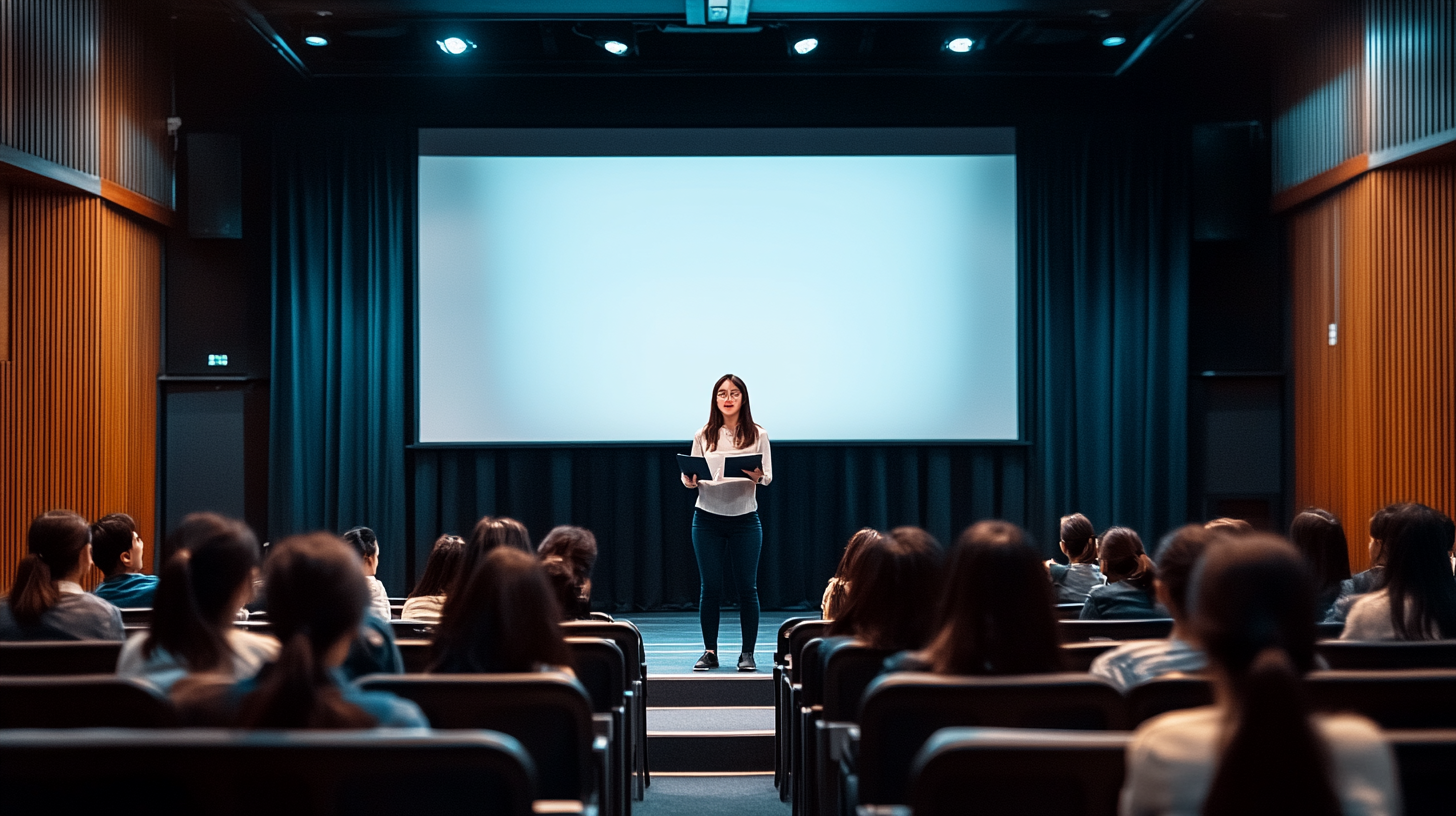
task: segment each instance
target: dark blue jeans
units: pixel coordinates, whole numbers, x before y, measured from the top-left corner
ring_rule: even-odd
[[[705,648],[716,651],[725,571],[725,558],[732,568],[739,602],[743,652],[752,653],[755,647],[760,611],[756,582],[759,558],[763,537],[761,523],[757,511],[738,516],[721,516],[695,508],[692,525],[692,540],[701,578],[700,621]]]

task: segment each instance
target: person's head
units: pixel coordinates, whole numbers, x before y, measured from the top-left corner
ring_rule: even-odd
[[[372,529],[362,526],[357,526],[343,533],[341,538],[354,549],[360,558],[364,574],[371,577],[377,572],[379,556],[379,546],[377,536]]]
[[[1054,611],[1055,599],[1039,554],[1027,544],[1022,529],[1006,521],[981,521],[967,528],[958,539],[950,555],[940,628],[927,650],[935,672],[951,674],[1012,674],[1053,672],[1063,667]]]
[[[1205,527],[1212,530],[1217,530],[1233,534],[1243,534],[1253,532],[1253,527],[1246,521],[1241,519],[1226,517],[1219,517],[1211,520],[1205,523]]]
[[[1079,512],[1061,517],[1059,528],[1059,547],[1072,563],[1095,563],[1097,559],[1097,551],[1094,527],[1088,518]]]
[[[1211,545],[1226,538],[1219,530],[1195,524],[1189,524],[1167,534],[1161,541],[1157,552],[1155,585],[1158,600],[1169,612],[1179,627],[1185,629],[1189,623],[1188,595],[1193,571],[1198,561]],[[1186,636],[1192,634],[1185,631],[1180,633]]]
[[[858,557],[867,545],[882,541],[884,536],[880,531],[866,527],[855,532],[850,538],[840,559],[834,576],[837,580],[830,590],[830,594],[825,603],[824,612],[830,618],[836,617],[847,599],[848,583]]]
[[[942,584],[943,551],[939,543],[924,530],[909,526],[896,528],[887,535],[865,543],[849,577],[851,587],[846,604],[829,628],[829,635],[852,635],[866,641],[876,649],[912,649],[924,647],[936,625],[933,616],[926,613],[927,605],[939,597]]]
[[[596,539],[591,531],[578,526],[562,525],[552,529],[541,542],[537,549],[538,555],[543,559],[553,556],[559,557],[573,569],[573,573],[578,584],[583,584],[590,578],[598,552]]]
[[[1140,536],[1128,527],[1112,527],[1105,531],[1098,540],[1098,551],[1099,567],[1109,584],[1125,582],[1145,591],[1151,591],[1156,572],[1153,562],[1146,554]]]
[[[511,547],[498,547],[487,554],[468,581],[456,587],[447,598],[434,641],[434,670],[448,672],[531,672],[543,666],[570,665],[570,657],[559,626],[561,615],[554,592],[538,559]]]
[[[548,555],[541,559],[541,567],[550,585],[563,621],[580,619],[588,605],[582,597],[582,586],[577,581],[573,566],[567,559],[557,555]]]
[[[143,542],[137,533],[136,524],[132,517],[124,513],[111,513],[92,523],[91,528],[92,558],[97,568],[107,577],[121,574],[141,572],[143,566]]]
[[[726,425],[734,428],[734,447],[741,449],[754,444],[758,437],[758,430],[752,419],[748,389],[742,379],[732,374],[725,374],[715,382],[710,403],[710,414],[705,430],[704,442],[707,450],[716,450],[720,430]]]
[[[344,699],[328,671],[343,663],[363,617],[369,591],[357,551],[332,534],[321,532],[289,537],[274,546],[264,568],[268,621],[283,647],[276,663],[261,676],[259,687],[242,702],[241,722],[249,728],[346,728],[369,727],[375,724],[374,718]]]
[[[1209,548],[1194,570],[1190,604],[1195,635],[1209,659],[1222,701],[1238,717],[1221,756],[1204,808],[1204,814],[1281,813],[1339,813],[1322,744],[1310,725],[1301,677],[1314,663],[1315,627],[1310,612],[1314,599],[1314,581],[1306,563],[1294,548],[1274,535],[1259,534],[1230,537]]]
[[[1435,630],[1441,638],[1456,638],[1456,580],[1452,574],[1449,558],[1456,535],[1456,525],[1444,514],[1423,504],[1407,503],[1395,506],[1386,531],[1385,546],[1385,584],[1390,596],[1391,618],[1396,633],[1401,639],[1414,640],[1431,638],[1430,630]]]
[[[1340,582],[1350,577],[1348,544],[1343,526],[1335,516],[1325,510],[1312,508],[1301,512],[1292,520],[1288,539],[1310,564],[1321,594],[1327,594],[1337,590]]]
[[[142,650],[149,657],[157,647],[166,649],[194,673],[218,669],[232,653],[225,636],[239,609],[250,599],[261,552],[255,535],[245,523],[212,513],[196,513],[186,516],[168,538],[168,549],[173,553],[161,571],[149,633]]]
[[[1384,507],[1374,513],[1369,522],[1369,535],[1368,550],[1371,566],[1383,566],[1385,561],[1384,544],[1389,535],[1390,526],[1396,511],[1402,504],[1392,504]]]
[[[9,606],[16,620],[25,625],[35,625],[42,615],[60,600],[59,580],[79,581],[92,564],[90,553],[90,528],[85,519],[70,510],[50,510],[34,518],[27,531],[27,553],[18,566],[8,594]]]
[[[445,595],[456,578],[464,559],[465,543],[463,539],[454,535],[442,535],[435,542],[428,558],[424,572],[409,597]]]
[[[505,547],[535,555],[528,530],[520,521],[507,517],[484,516],[476,523],[466,544],[465,555],[457,581],[463,582],[476,570],[487,555],[496,548]]]

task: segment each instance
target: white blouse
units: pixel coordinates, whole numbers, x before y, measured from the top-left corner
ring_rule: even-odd
[[[721,428],[716,450],[707,452],[704,437],[706,426],[694,435],[691,455],[706,458],[710,472],[715,475],[714,480],[698,480],[699,497],[695,506],[709,513],[726,516],[740,516],[757,510],[756,493],[757,485],[749,478],[740,473],[735,478],[730,474],[726,479],[723,470],[725,457],[762,454],[763,477],[760,484],[767,486],[772,480],[772,466],[769,439],[763,428],[758,426],[758,437],[755,443],[744,448],[735,448],[732,430]]]

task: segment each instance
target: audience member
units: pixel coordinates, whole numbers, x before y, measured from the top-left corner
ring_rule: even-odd
[[[357,635],[370,594],[356,551],[328,532],[289,537],[275,546],[264,567],[269,622],[283,645],[277,661],[266,665],[255,677],[227,685],[210,685],[195,677],[179,683],[173,695],[185,717],[194,722],[224,722],[251,728],[310,728],[425,727],[429,724],[416,704],[389,693],[360,691],[345,680],[338,670]]]
[[[509,546],[491,549],[467,581],[454,589],[447,597],[442,620],[435,633],[432,671],[446,673],[471,673],[569,671],[570,657],[560,626],[561,613],[541,565],[534,556]]]
[[[1456,525],[1444,514],[1422,504],[1410,503],[1397,506],[1389,522],[1384,546],[1385,566],[1382,587],[1359,598],[1351,608],[1341,638],[1349,640],[1418,640],[1456,638],[1456,578],[1452,575],[1449,558],[1456,540]]]
[[[366,611],[386,621],[390,620],[392,616],[388,594],[383,584],[376,577],[379,559],[379,546],[376,534],[368,527],[359,526],[346,531],[342,536],[343,540],[354,548],[360,557],[370,594]]]
[[[438,624],[449,587],[455,581],[464,558],[465,541],[456,535],[442,535],[435,542],[428,558],[424,572],[403,606],[400,618]]]
[[[919,652],[902,652],[886,660],[885,669],[891,671],[926,671],[959,675],[1051,673],[1062,669],[1062,657],[1053,606],[1055,601],[1039,554],[1026,544],[1022,529],[1005,521],[981,521],[963,531],[951,552],[939,632],[932,636],[927,648]]]
[[[1342,582],[1338,597],[1324,620],[1328,623],[1344,623],[1354,603],[1362,596],[1383,586],[1385,557],[1385,542],[1388,537],[1388,530],[1398,504],[1391,504],[1374,513],[1369,522],[1369,539],[1367,547],[1370,567]]]
[[[582,619],[589,616],[589,603],[581,597],[576,574],[571,563],[561,556],[551,555],[540,558],[541,567],[551,588],[563,621]]]
[[[144,544],[137,532],[134,519],[126,513],[112,513],[91,524],[92,557],[96,566],[106,578],[93,590],[93,594],[121,608],[152,608],[159,577],[142,573]]]
[[[1254,531],[1250,523],[1241,519],[1226,517],[1219,517],[1206,522],[1204,526],[1207,529],[1233,534],[1246,534]]]
[[[1313,578],[1295,548],[1271,535],[1236,536],[1209,548],[1194,571],[1190,599],[1194,636],[1207,652],[1215,688],[1216,705],[1166,713],[1140,725],[1129,746],[1121,812],[1125,816],[1149,814],[1244,816],[1255,814],[1395,814],[1400,807],[1393,756],[1375,724],[1360,716],[1309,714],[1301,677],[1314,663]]]
[[[485,516],[477,522],[467,543],[457,582],[467,581],[490,552],[499,547],[507,547],[535,555],[527,528],[520,522],[512,518]]]
[[[1187,599],[1190,580],[1195,564],[1211,545],[1226,538],[1218,530],[1191,523],[1168,534],[1159,545],[1156,561],[1155,595],[1174,620],[1169,638],[1132,641],[1097,657],[1090,666],[1090,673],[1108,680],[1123,691],[1157,677],[1173,673],[1202,671],[1206,666],[1206,656],[1193,642]]]
[[[1316,580],[1316,621],[1323,620],[1330,614],[1340,593],[1342,583],[1351,578],[1347,539],[1342,525],[1334,515],[1324,510],[1311,508],[1300,513],[1292,520],[1288,539],[1301,553],[1311,568]]]
[[[1069,561],[1068,565],[1061,565],[1052,560],[1045,561],[1058,603],[1084,603],[1091,590],[1106,583],[1097,563],[1098,554],[1093,525],[1081,512],[1061,517],[1059,548]]]
[[[253,533],[244,523],[211,513],[196,513],[186,516],[169,537],[168,548],[173,554],[163,568],[149,631],[133,635],[123,647],[117,665],[117,675],[145,681],[165,692],[188,673],[216,673],[239,680],[254,676],[264,664],[278,657],[279,643],[273,638],[246,632],[233,625],[239,609],[250,599],[259,561],[259,545]]]
[[[1098,540],[1098,553],[1100,569],[1108,583],[1092,589],[1079,615],[1080,619],[1139,619],[1168,617],[1168,611],[1158,603],[1152,591],[1156,572],[1153,562],[1146,554],[1140,538],[1135,531],[1124,527],[1111,527]]]
[[[879,531],[867,527],[859,530],[851,536],[839,561],[835,574],[828,582],[821,601],[821,615],[824,620],[834,620],[844,607],[850,587],[849,579],[855,560],[862,551],[866,544],[882,540],[883,536]]]
[[[17,567],[6,600],[0,604],[0,640],[70,640],[93,639],[120,641],[125,637],[120,610],[107,601],[83,591],[79,583],[92,566],[89,526],[84,518],[68,510],[52,510],[41,514],[30,522],[27,534],[27,554]]]
[[[589,617],[591,605],[591,576],[598,552],[595,536],[585,528],[563,524],[552,529],[537,547],[537,554],[545,563],[552,558],[558,558],[570,571],[570,584],[575,594],[575,600],[568,604],[564,602],[570,599],[564,588],[560,597],[563,602],[563,619],[580,619]],[[547,571],[554,583],[558,580],[554,575],[560,571],[560,567],[551,567]]]
[[[924,648],[938,625],[936,605],[941,595],[943,554],[940,544],[924,530],[907,526],[895,528],[887,535],[865,542],[848,578],[851,587],[847,601],[827,629],[827,636],[854,636],[874,648],[898,651]]]

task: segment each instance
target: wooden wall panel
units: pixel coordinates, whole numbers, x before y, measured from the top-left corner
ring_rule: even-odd
[[[172,204],[172,144],[165,128],[170,108],[170,69],[162,5],[110,0],[103,5],[100,80],[100,170],[102,177],[171,208]]]
[[[1421,501],[1456,517],[1456,233],[1456,167],[1445,165],[1375,170],[1290,218],[1288,229],[1293,291],[1293,322],[1296,503],[1330,509],[1344,521],[1351,541],[1352,566],[1363,568],[1369,563],[1365,546],[1368,517],[1378,508],[1393,501]],[[1337,344],[1328,344],[1330,323],[1337,324]]]
[[[1317,18],[1305,21],[1294,34],[1284,62],[1279,65],[1274,86],[1275,115],[1271,135],[1274,191],[1284,190],[1367,151],[1363,100],[1364,76],[1361,0],[1332,0],[1321,8]]]
[[[100,6],[98,0],[0,0],[0,143],[87,174],[99,176],[98,77]]]

